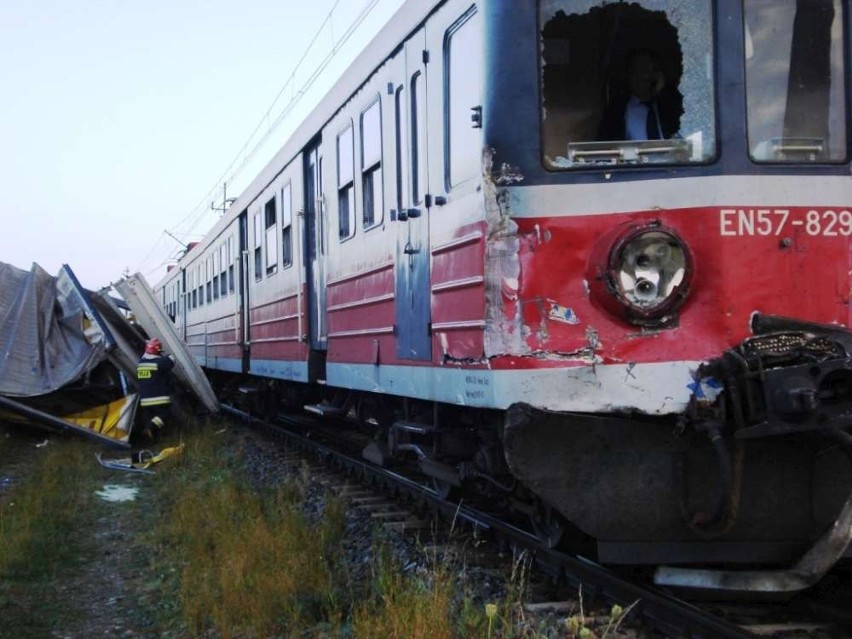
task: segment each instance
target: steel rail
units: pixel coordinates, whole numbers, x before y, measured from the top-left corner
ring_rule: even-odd
[[[660,591],[624,579],[601,565],[582,557],[543,548],[535,535],[491,515],[464,505],[442,499],[431,489],[407,477],[360,459],[355,458],[293,431],[281,425],[262,420],[228,404],[221,404],[222,410],[250,423],[259,425],[287,439],[289,443],[365,480],[429,505],[430,509],[449,519],[465,522],[476,529],[489,532],[497,540],[531,552],[537,564],[555,578],[573,587],[582,587],[585,592],[626,608],[635,603],[633,611],[656,629],[672,637],[700,639],[752,639],[757,636],[743,628]],[[277,420],[301,427],[306,427],[304,420],[281,415]]]

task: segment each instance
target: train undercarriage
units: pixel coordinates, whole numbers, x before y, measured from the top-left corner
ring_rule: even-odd
[[[416,469],[443,496],[481,500],[529,519],[532,528],[546,546],[567,545],[604,563],[666,566],[658,569],[658,583],[713,589],[795,591],[809,586],[846,553],[852,525],[852,437],[846,432],[852,408],[852,335],[844,329],[770,317],[754,317],[754,336],[701,368],[695,375],[695,392],[686,412],[676,417],[555,413],[516,403],[506,411],[476,409],[319,386],[292,386],[271,380],[235,383],[221,397],[242,395],[242,404],[270,415],[283,404],[308,410],[357,428],[371,436],[361,455],[375,464]]]

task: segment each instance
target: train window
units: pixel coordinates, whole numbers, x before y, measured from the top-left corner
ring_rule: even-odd
[[[197,267],[198,298],[198,302],[199,306],[204,306],[204,281],[202,275],[202,270],[203,266],[200,262]]]
[[[206,301],[209,305],[212,301],[212,275],[213,271],[212,266],[212,258],[208,257],[206,261],[205,270],[206,292]]]
[[[471,121],[478,108],[481,117],[482,40],[478,12],[473,8],[447,31],[444,44],[445,104],[445,125],[444,129],[446,185],[448,189],[480,174],[482,149],[481,134],[481,122]]]
[[[398,86],[395,92],[394,108],[395,110],[395,150],[396,172],[396,206],[397,210],[402,210],[406,205],[405,196],[407,189],[407,174],[404,164],[406,157],[405,146],[407,142],[404,91],[404,86]]]
[[[378,225],[382,221],[383,191],[382,174],[381,170],[382,142],[380,101],[377,100],[361,114],[361,150],[363,213],[363,225],[365,229]]]
[[[265,224],[265,242],[266,264],[266,271],[268,275],[274,273],[277,269],[277,257],[278,253],[277,244],[277,210],[275,197],[274,196],[266,203],[264,212]]]
[[[412,76],[411,83],[410,110],[411,124],[410,128],[411,140],[411,170],[412,204],[420,204],[422,200],[421,196],[425,182],[426,163],[422,156],[426,149],[424,136],[425,128],[421,123],[425,122],[422,90],[423,84],[422,75],[419,70]]]
[[[219,247],[220,261],[220,294],[223,298],[228,294],[227,282],[227,259],[226,250],[227,242],[223,242]]]
[[[195,284],[197,288],[196,290],[198,302],[198,306],[204,306],[204,291],[201,276],[201,263],[199,262],[195,267]]]
[[[843,7],[840,0],[814,0],[807,2],[792,0],[746,0],[744,7],[745,57],[749,150],[751,158],[758,162],[843,162],[847,156],[844,55],[843,32]]]
[[[281,189],[281,209],[282,241],[282,267],[286,267],[292,265],[293,261],[292,236],[292,207],[291,186],[289,183]]]
[[[253,215],[254,227],[254,271],[255,281],[259,281],[262,280],[263,274],[262,252],[263,232],[261,213],[262,212],[258,211]]]
[[[227,245],[228,280],[229,293],[234,293],[235,289],[234,272],[234,263],[235,259],[233,247],[234,243],[234,238],[232,236],[228,238]]]
[[[219,295],[219,279],[220,261],[220,257],[218,249],[214,249],[213,253],[212,272],[212,279],[213,299],[218,301]]]
[[[191,291],[189,304],[193,310],[197,308],[197,292],[196,288],[197,282],[197,278],[196,269],[190,269],[190,287]]]
[[[351,123],[337,138],[338,184],[338,205],[339,239],[343,240],[352,236],[355,230],[354,183],[354,151],[353,128]]]
[[[638,0],[614,3],[603,0],[540,0],[542,103],[542,153],[545,166],[550,169],[587,168],[591,165],[682,164],[710,162],[716,154],[712,0],[691,1],[687,10],[682,0]]]

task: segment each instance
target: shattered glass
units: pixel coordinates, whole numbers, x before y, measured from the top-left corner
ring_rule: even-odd
[[[570,168],[592,164],[677,163],[706,162],[715,157],[717,145],[714,106],[713,22],[711,1],[703,0],[686,3],[679,0],[641,0],[630,2],[609,2],[598,0],[540,0],[543,149],[545,163],[551,168]],[[631,55],[645,50],[659,58],[667,80],[667,91],[675,100],[676,125],[661,139],[649,141],[630,141],[600,133],[607,109],[626,94],[625,68]]]

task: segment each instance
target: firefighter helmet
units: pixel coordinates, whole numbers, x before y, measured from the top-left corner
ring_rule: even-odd
[[[147,341],[145,347],[145,354],[162,354],[162,346],[160,341],[156,338],[152,338]]]

